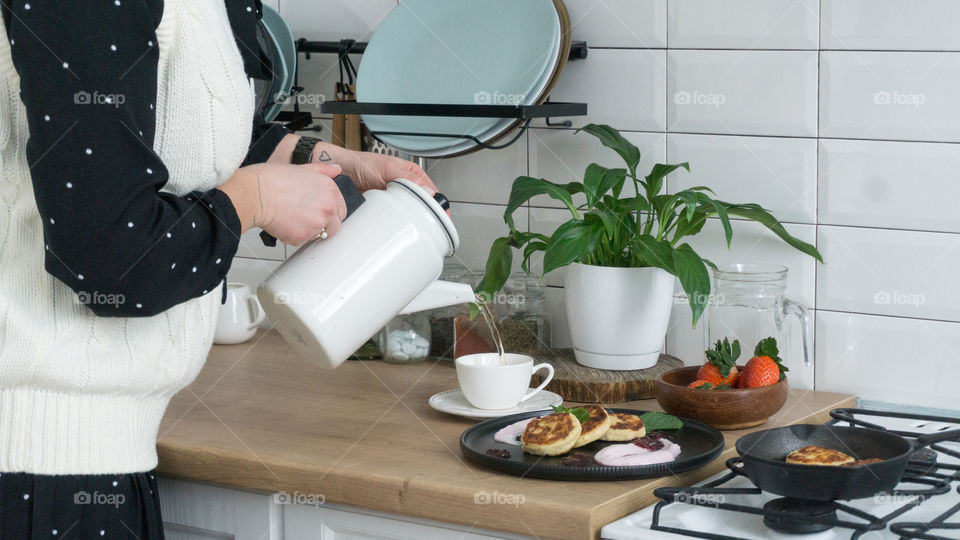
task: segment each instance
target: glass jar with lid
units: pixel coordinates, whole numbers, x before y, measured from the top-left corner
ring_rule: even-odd
[[[430,357],[453,360],[455,349],[455,319],[461,312],[464,306],[456,305],[437,309],[428,312],[430,328]],[[465,266],[453,259],[446,259],[439,279],[452,282],[468,282],[467,277],[470,272]]]
[[[505,351],[526,354],[531,354],[551,347],[551,318],[546,308],[545,288],[538,279],[521,273],[512,275],[508,280],[502,290],[493,300],[493,311],[496,318]]]
[[[383,354],[383,360],[392,363],[413,363],[426,360],[429,356],[431,334],[430,319],[424,312],[396,316],[390,320],[380,333],[380,348]]]
[[[519,273],[511,276],[497,295],[488,300],[488,306],[499,330],[505,352],[527,354],[550,348],[551,344],[551,319],[545,304],[545,287],[535,278]],[[456,321],[456,356],[485,352],[496,352],[496,345],[491,330],[482,316],[478,316],[471,320],[469,309],[463,308]],[[483,272],[474,272],[467,276],[466,281],[476,286],[483,277]]]

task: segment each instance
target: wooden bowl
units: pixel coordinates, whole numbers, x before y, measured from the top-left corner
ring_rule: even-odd
[[[782,408],[788,395],[788,384],[786,378],[773,385],[749,389],[718,389],[710,390],[691,388],[687,386],[695,380],[699,365],[674,369],[660,374],[655,380],[656,399],[665,412],[678,416],[688,417],[705,423],[722,430],[740,429],[755,426],[763,423]],[[742,371],[742,366],[738,366],[738,370]]]

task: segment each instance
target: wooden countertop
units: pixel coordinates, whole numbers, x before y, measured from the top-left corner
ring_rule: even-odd
[[[749,430],[726,432],[727,448],[717,460],[698,470],[663,479],[609,482],[561,482],[517,477],[486,470],[464,460],[459,449],[459,435],[474,422],[434,411],[426,403],[431,394],[457,387],[454,367],[448,361],[401,366],[378,362],[347,362],[334,371],[324,371],[298,356],[276,332],[260,332],[250,343],[214,347],[197,381],[174,397],[159,430],[158,446],[161,474],[201,482],[271,492],[284,491],[323,495],[328,502],[546,538],[597,538],[601,526],[655,502],[654,487],[692,484],[721,470],[726,459],[735,455],[732,443]],[[764,428],[795,423],[825,421],[831,408],[855,405],[854,396],[792,389],[786,406]],[[474,504],[477,492],[523,495],[523,505]],[[644,400],[617,405],[659,411],[656,400]]]

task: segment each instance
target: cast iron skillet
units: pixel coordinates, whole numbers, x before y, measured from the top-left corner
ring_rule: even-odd
[[[909,439],[885,431],[858,427],[799,424],[751,433],[740,438],[735,444],[745,473],[756,486],[765,491],[792,498],[825,501],[865,498],[894,488],[899,482],[910,457],[916,450],[939,442],[960,440],[960,429],[919,436],[915,439]],[[840,451],[859,459],[880,458],[881,462],[853,467],[821,466],[790,464],[784,461],[788,453],[809,445],[819,446]]]

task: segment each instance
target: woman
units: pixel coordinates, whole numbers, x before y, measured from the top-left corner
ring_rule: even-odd
[[[254,121],[251,76],[262,77],[265,67],[255,41],[260,3],[252,0],[99,0],[92,2],[3,0],[0,50],[0,423],[0,538],[163,538],[155,478],[149,473],[157,464],[155,445],[159,423],[171,396],[194,380],[210,347],[223,284],[242,233],[257,226],[292,245],[336,234],[347,208],[331,178],[343,172],[354,178],[361,190],[380,189],[391,178],[406,177],[435,190],[424,172],[410,163],[385,156],[361,154],[319,143],[304,143],[281,127]]]

